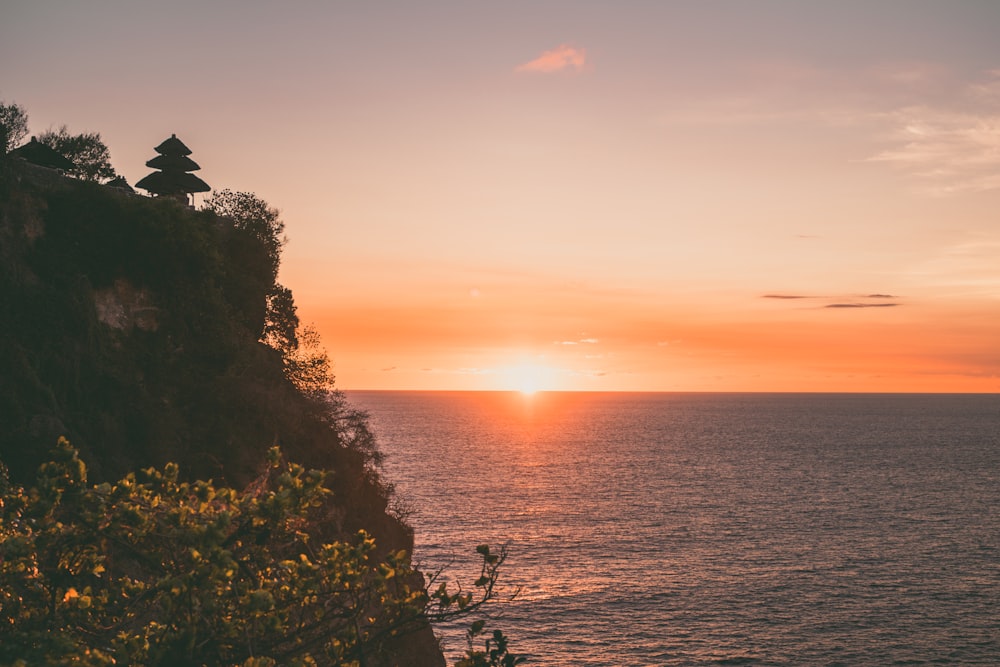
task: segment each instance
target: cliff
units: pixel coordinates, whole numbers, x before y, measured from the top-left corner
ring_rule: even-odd
[[[338,509],[330,533],[348,535],[362,528],[372,534],[383,552],[412,548],[412,532],[387,509],[392,490],[378,477],[374,444],[363,417],[337,397],[323,409],[286,379],[281,354],[259,341],[265,325],[267,295],[275,285],[264,247],[250,235],[212,212],[191,210],[171,200],[131,196],[99,185],[73,180],[17,160],[0,158],[0,456],[15,481],[30,482],[59,436],[66,436],[86,460],[93,481],[113,480],[138,467],[177,462],[183,475],[241,487],[257,477],[268,449],[277,443],[290,460],[333,471],[330,484]],[[444,664],[432,633],[427,629],[409,637],[392,664]]]

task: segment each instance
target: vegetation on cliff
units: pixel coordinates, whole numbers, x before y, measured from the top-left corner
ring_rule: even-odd
[[[378,474],[379,456],[365,418],[333,388],[330,364],[314,333],[300,325],[291,291],[275,282],[284,230],[276,211],[249,193],[218,192],[200,212],[169,199],[132,196],[15,161],[0,159],[0,460],[5,464],[0,557],[5,594],[0,607],[9,649],[0,659],[27,658],[151,664],[271,664],[313,659],[320,664],[444,664],[427,623],[432,614],[475,607],[472,597],[439,588],[430,596],[408,561],[413,535],[390,509],[391,489]],[[467,656],[467,665],[513,664],[501,634]],[[486,548],[480,586],[489,598],[500,558]],[[303,626],[324,637],[313,647]],[[470,638],[482,634],[483,624],[474,624]]]
[[[393,657],[399,640],[425,628],[427,618],[452,616],[474,608],[490,598],[503,557],[482,546],[483,572],[474,586],[482,592],[477,601],[471,593],[450,594],[443,585],[429,595],[403,549],[377,557],[376,541],[363,530],[348,539],[324,539],[322,527],[331,508],[324,473],[286,462],[275,447],[261,476],[243,492],[204,481],[181,483],[177,465],[147,469],[112,483],[89,486],[84,462],[63,438],[30,491],[13,484],[0,473],[0,664],[95,665],[242,665],[247,666],[412,664],[413,653],[404,662]],[[490,664],[488,653],[471,651],[465,665]]]
[[[0,266],[0,364],[0,452],[16,480],[29,480],[61,434],[79,448],[97,479],[113,479],[141,466],[178,462],[190,477],[214,478],[240,486],[254,478],[266,451],[276,443],[303,465],[344,470],[353,480],[356,469],[366,470],[355,492],[374,498],[389,495],[374,473],[375,452],[362,415],[353,412],[335,391],[300,392],[293,369],[305,365],[298,342],[298,323],[291,294],[275,282],[278,248],[262,241],[260,228],[208,210],[194,211],[169,200],[124,195],[99,185],[55,176],[11,160],[0,166]],[[332,377],[314,379],[317,389],[331,389]],[[262,337],[276,338],[281,330],[282,345],[264,345]]]

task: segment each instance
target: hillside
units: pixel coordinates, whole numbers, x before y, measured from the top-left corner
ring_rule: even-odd
[[[92,481],[113,480],[139,467],[177,462],[184,476],[242,487],[259,475],[268,449],[277,444],[292,461],[333,471],[331,486],[337,507],[329,534],[345,536],[363,528],[374,536],[381,551],[412,549],[412,532],[388,510],[391,491],[378,475],[376,450],[364,418],[336,395],[325,403],[299,391],[286,377],[281,353],[260,342],[267,314],[267,297],[274,287],[273,267],[268,266],[267,249],[253,235],[209,211],[193,211],[171,200],[132,196],[12,160],[0,160],[0,457],[14,480],[28,484],[60,436],[67,436],[88,466]],[[444,664],[429,629],[407,638],[404,664]]]

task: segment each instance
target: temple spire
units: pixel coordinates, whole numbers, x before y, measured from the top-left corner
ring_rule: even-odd
[[[199,170],[200,166],[188,157],[192,151],[173,133],[170,137],[154,148],[158,155],[146,162],[146,166],[159,170],[148,175],[136,183],[136,187],[144,189],[157,196],[167,196],[175,198],[191,206],[189,195],[198,192],[206,192],[211,190],[210,186],[191,172]]]

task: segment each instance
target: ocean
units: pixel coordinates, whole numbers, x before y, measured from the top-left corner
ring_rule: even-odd
[[[349,401],[368,411],[386,459],[385,476],[394,483],[416,533],[415,560],[425,570],[469,586],[477,576],[476,544],[507,545],[509,556],[500,577],[506,597],[520,589],[515,599],[496,605],[488,627],[501,629],[511,640],[511,650],[540,665],[845,665],[1000,664],[1000,395],[512,393],[494,392],[350,392]],[[438,626],[450,664],[465,650],[464,624]]]

